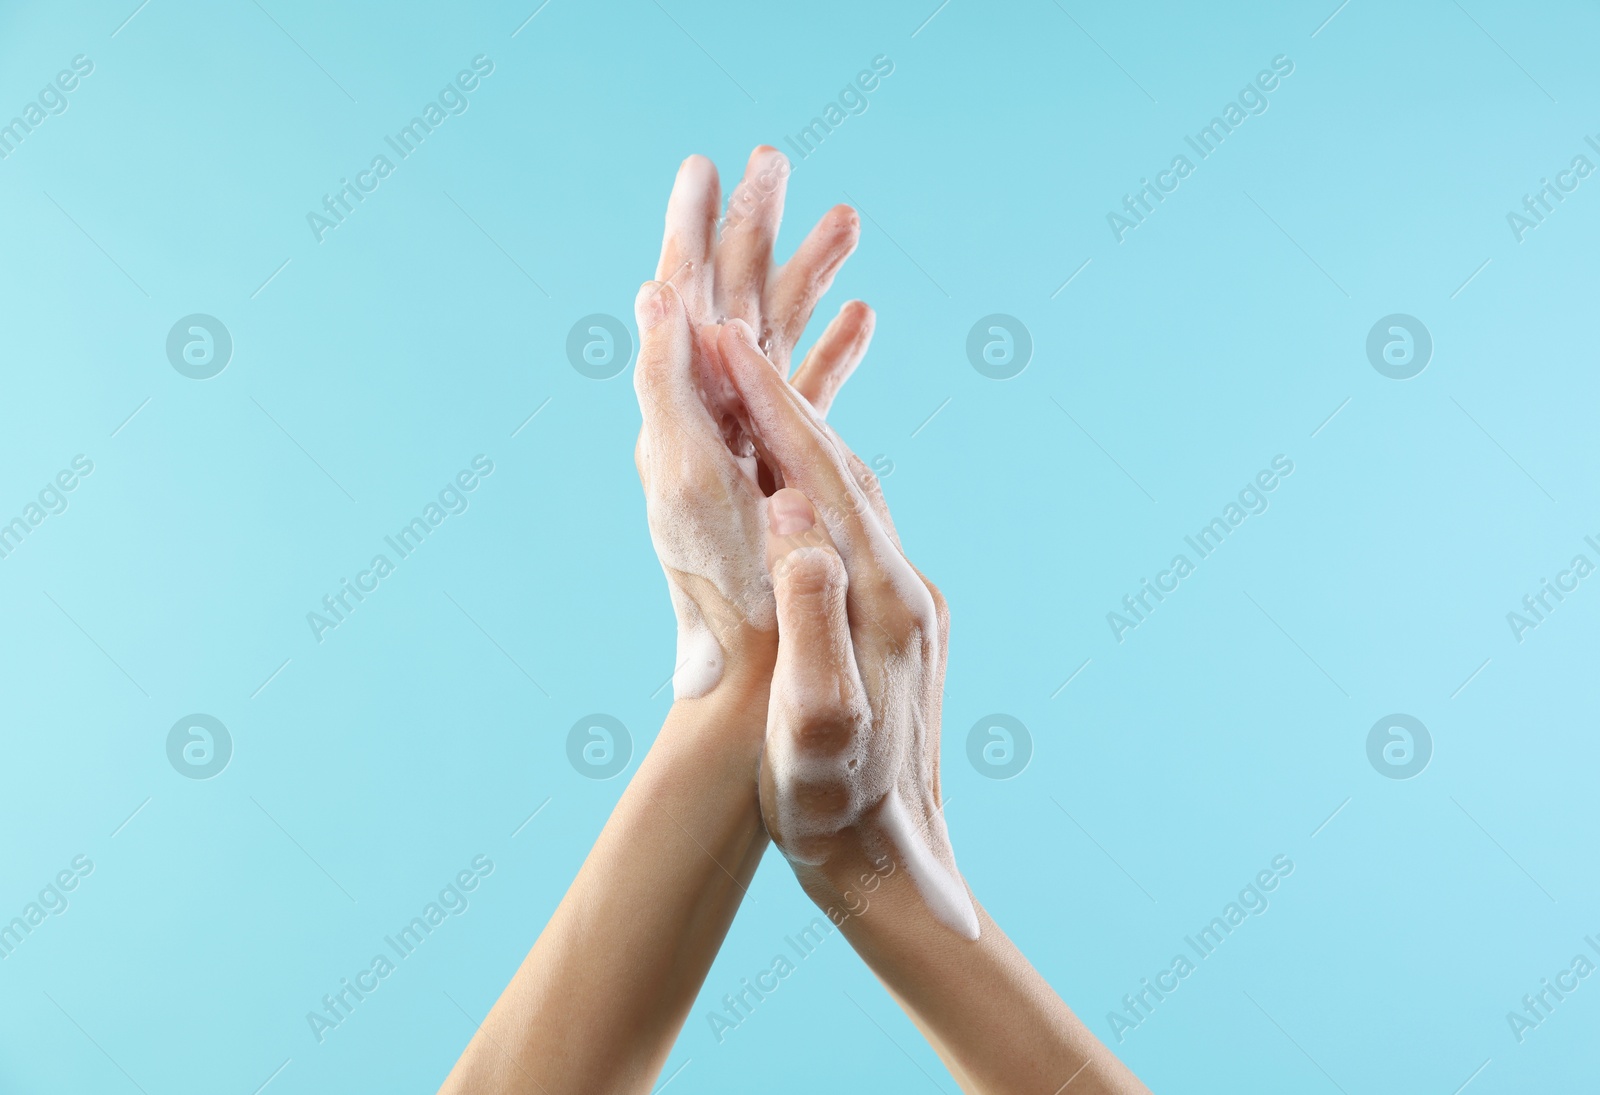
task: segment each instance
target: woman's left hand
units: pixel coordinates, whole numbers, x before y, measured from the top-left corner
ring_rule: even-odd
[[[666,573],[679,628],[674,697],[690,698],[710,693],[730,671],[752,681],[770,673],[776,623],[764,554],[766,495],[779,485],[757,457],[735,395],[717,358],[716,336],[722,322],[738,318],[757,332],[774,366],[783,371],[822,294],[859,240],[859,219],[848,206],[836,206],[823,217],[787,264],[772,258],[790,167],[780,152],[764,146],[754,151],[718,235],[719,185],[715,169],[705,157],[692,156],[682,164],[669,202],[658,279],[641,288],[635,307],[642,341],[634,380],[643,418],[635,459],[646,496],[651,537]],[[865,353],[873,330],[874,314],[863,302],[846,302],[789,380],[818,413],[825,413],[835,394]]]

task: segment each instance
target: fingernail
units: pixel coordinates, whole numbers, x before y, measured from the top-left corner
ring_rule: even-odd
[[[733,319],[727,325],[733,330],[735,337],[751,348],[756,348],[756,343],[754,333],[747,323],[741,319]]]
[[[650,281],[642,285],[636,297],[635,307],[636,319],[641,329],[648,329],[658,324],[665,317],[665,306],[662,282]]]
[[[809,530],[814,525],[814,515],[811,505],[804,495],[796,491],[781,490],[769,499],[769,519],[772,531],[777,535],[784,536],[795,535]]]

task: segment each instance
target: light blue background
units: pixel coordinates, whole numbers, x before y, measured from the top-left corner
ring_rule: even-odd
[[[1073,1008],[1157,1091],[1503,1093],[1593,1085],[1600,980],[1588,980],[1519,1045],[1504,1016],[1600,935],[1594,723],[1600,579],[1592,578],[1518,644],[1504,617],[1600,533],[1593,323],[1600,177],[1590,179],[1519,244],[1505,217],[1600,131],[1596,12],[1583,5],[1317,3],[1129,7],[961,0],[773,7],[642,0],[482,6],[189,3],[6,6],[0,20],[0,121],[82,52],[95,72],[5,161],[0,517],[8,520],[80,452],[96,470],[1,566],[0,920],[16,915],[75,854],[96,864],[70,901],[0,964],[0,1091],[30,1092],[432,1092],[554,908],[667,709],[673,626],[630,458],[639,418],[628,376],[586,380],[565,359],[568,328],[595,311],[623,316],[653,266],[672,173],[695,150],[735,176],[752,146],[793,135],[880,53],[895,73],[793,173],[782,251],[847,193],[866,213],[861,247],[823,308],[859,295],[879,310],[878,340],[832,417],[857,452],[893,462],[884,483],[907,549],[953,604],[943,776],[958,855],[978,896]],[[937,1059],[836,934],[720,1045],[705,1016],[815,914],[775,853],[764,863],[667,1068],[673,1092],[956,1089]],[[479,53],[496,64],[471,101],[319,245],[304,217]],[[305,1019],[478,853],[496,864],[471,901],[321,1045]],[[319,645],[304,618],[480,452],[496,469],[428,542]],[[1295,72],[1142,226],[1117,244],[1105,217],[1279,53]],[[1279,853],[1296,864],[1270,901],[1119,1046],[1106,1018]],[[1104,618],[1280,452],[1295,473],[1120,645]],[[605,783],[579,776],[564,755],[567,728],[593,710],[617,715],[636,739],[628,771]],[[163,351],[173,321],[195,311],[219,316],[236,342],[229,368],[205,383],[180,377]],[[965,759],[968,728],[991,711],[1016,715],[1035,738],[1031,766],[1010,782],[985,779]],[[167,729],[190,711],[216,715],[235,739],[229,768],[209,782],[183,779],[166,760]],[[1367,728],[1389,712],[1412,713],[1433,733],[1432,763],[1414,780],[1385,779],[1366,760]],[[1427,371],[1397,383],[1367,363],[1368,328],[1395,311],[1419,316],[1436,342]],[[995,311],[1019,317],[1036,344],[1025,373],[996,383],[966,361],[967,329]]]

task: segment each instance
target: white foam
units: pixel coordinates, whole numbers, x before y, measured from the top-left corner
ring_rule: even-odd
[[[720,644],[703,622],[687,623],[680,621],[678,629],[677,652],[678,661],[673,676],[673,693],[675,699],[695,698],[708,694],[720,681],[724,667],[724,655]]]
[[[916,828],[898,790],[890,790],[879,815],[879,820],[895,849],[903,858],[903,865],[934,917],[965,938],[976,941],[980,935],[979,920],[964,881],[934,855],[926,839]],[[929,829],[937,827],[940,835],[945,836],[942,813],[934,813],[929,820]]]

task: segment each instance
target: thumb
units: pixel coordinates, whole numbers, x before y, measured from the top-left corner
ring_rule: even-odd
[[[851,747],[866,703],[854,655],[847,609],[848,576],[843,561],[808,498],[798,490],[784,487],[768,499],[767,561],[773,584],[778,619],[779,647],[774,672],[774,702],[783,706],[785,716],[777,720],[784,753],[792,750],[803,755],[836,757]]]

